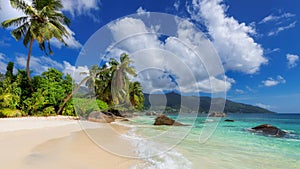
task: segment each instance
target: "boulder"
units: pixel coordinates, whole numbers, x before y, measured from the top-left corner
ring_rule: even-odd
[[[226,119],[223,121],[228,122],[234,122],[234,120],[230,119]]]
[[[281,137],[285,136],[288,133],[276,127],[269,124],[263,124],[252,128],[252,130],[256,131],[257,132],[262,132],[262,134],[270,136]]]
[[[226,114],[222,112],[211,112],[213,113],[209,113],[208,116],[211,117],[226,117]]]
[[[110,113],[95,111],[94,111],[90,113],[88,117],[88,120],[91,121],[96,122],[109,123],[115,121],[115,120],[114,116],[109,114]]]
[[[170,118],[165,115],[162,114],[156,117],[154,125],[169,125],[180,126],[184,126],[184,124],[182,124]]]

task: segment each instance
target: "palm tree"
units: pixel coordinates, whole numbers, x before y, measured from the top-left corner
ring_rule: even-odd
[[[144,96],[142,87],[140,83],[138,82],[131,82],[129,86],[129,91],[130,91],[129,93],[131,105],[136,109],[138,110],[142,110],[144,106]]]
[[[98,65],[94,65],[90,68],[89,72],[81,72],[81,74],[85,74],[87,76],[85,77],[84,77],[76,87],[64,100],[63,104],[62,104],[57,112],[57,114],[61,114],[63,110],[66,105],[67,102],[73,97],[75,93],[77,93],[83,84],[85,83],[89,90],[92,92],[96,89],[95,88],[94,86],[96,86],[95,83],[97,79],[98,81],[98,75],[102,73],[100,72],[104,72],[108,69],[104,68],[101,69]]]
[[[23,0],[9,0],[12,7],[23,12],[26,16],[23,16],[6,20],[1,23],[2,27],[7,28],[12,26],[16,27],[11,33],[12,35],[17,41],[23,38],[23,43],[26,48],[29,43],[29,47],[26,68],[27,76],[31,84],[30,69],[30,59],[32,51],[33,44],[35,40],[37,41],[41,50],[47,52],[46,45],[50,54],[53,54],[50,44],[50,39],[55,38],[67,46],[67,45],[63,38],[66,37],[67,39],[70,35],[65,26],[69,26],[70,20],[66,17],[59,10],[63,7],[60,0],[32,0],[32,4],[30,5]]]
[[[134,68],[129,66],[130,63],[132,62],[127,54],[122,54],[120,58],[120,63],[116,68],[112,75],[112,88],[111,92],[115,105],[120,105],[125,106],[125,109],[127,109],[126,106],[130,106],[129,90],[129,86],[130,82],[128,76],[128,75],[135,76],[136,76],[136,74]]]

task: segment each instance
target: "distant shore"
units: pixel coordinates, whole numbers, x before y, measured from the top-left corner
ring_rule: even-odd
[[[32,169],[75,168],[89,168],[94,169],[104,168],[111,169],[116,168],[125,169],[129,168],[139,162],[138,160],[119,156],[101,148],[101,146],[94,143],[92,139],[87,136],[86,131],[96,133],[94,136],[103,140],[103,144],[117,144],[113,147],[117,147],[119,151],[130,151],[122,153],[127,154],[134,153],[134,150],[129,141],[119,136],[129,130],[128,128],[114,124],[104,124],[75,120],[71,117],[63,116],[51,116],[49,117],[33,117],[11,118],[0,118],[0,147],[1,151],[0,155],[1,163],[1,167],[13,169]],[[85,133],[82,128],[84,124]]]

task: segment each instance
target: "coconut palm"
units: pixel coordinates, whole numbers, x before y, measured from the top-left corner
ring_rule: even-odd
[[[127,105],[128,106],[130,106],[129,90],[129,86],[130,82],[128,77],[129,76],[127,75],[136,76],[136,74],[134,68],[128,65],[132,62],[127,54],[122,54],[120,58],[120,64],[117,66],[112,75],[112,88],[111,90],[114,103],[117,105],[126,106],[123,108],[128,109]]]
[[[129,86],[129,93],[131,105],[136,109],[138,110],[142,110],[144,106],[144,96],[142,87],[140,83],[138,82],[131,82]]]
[[[55,38],[66,45],[68,44],[64,41],[64,37],[68,38],[70,35],[65,26],[69,26],[70,20],[66,17],[59,10],[63,7],[60,0],[32,0],[32,4],[30,6],[25,0],[9,0],[12,7],[23,12],[25,15],[23,16],[3,21],[1,24],[4,28],[12,27],[16,28],[11,32],[12,35],[17,41],[23,38],[23,43],[25,47],[29,46],[26,68],[27,76],[31,84],[30,69],[30,59],[32,51],[33,44],[35,40],[37,41],[41,50],[47,52],[47,51],[51,54],[53,53],[50,44],[50,39]]]

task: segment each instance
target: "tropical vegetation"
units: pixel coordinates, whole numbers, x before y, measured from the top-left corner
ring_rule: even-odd
[[[31,92],[30,83],[25,70],[18,70],[16,74],[13,73],[15,63],[9,62],[7,66],[7,70],[5,74],[1,74],[0,87],[0,117],[5,117],[26,116],[30,115],[37,116],[64,115],[72,116],[79,115],[83,117],[88,117],[88,114],[96,110],[100,111],[121,112],[130,112],[143,110],[144,106],[144,97],[140,83],[135,81],[131,81],[129,76],[136,76],[135,70],[130,66],[131,61],[127,53],[120,56],[120,62],[113,58],[107,63],[102,66],[95,65],[90,68],[89,72],[81,72],[87,76],[77,85],[69,74],[66,75],[54,68],[50,68],[42,74],[32,77],[32,87],[34,92]]]
[[[23,38],[23,43],[25,47],[29,46],[27,59],[26,70],[28,80],[31,85],[30,66],[30,60],[34,41],[38,41],[37,42],[41,50],[52,54],[53,52],[51,48],[50,41],[53,38],[55,38],[66,45],[67,45],[63,38],[68,38],[70,34],[65,27],[70,24],[70,20],[65,16],[59,10],[63,8],[62,4],[60,0],[32,0],[32,4],[30,6],[27,1],[21,0],[10,0],[11,6],[16,9],[24,13],[25,16],[23,16],[6,20],[1,23],[3,28],[13,27],[14,29],[11,33],[14,38],[18,41]]]

